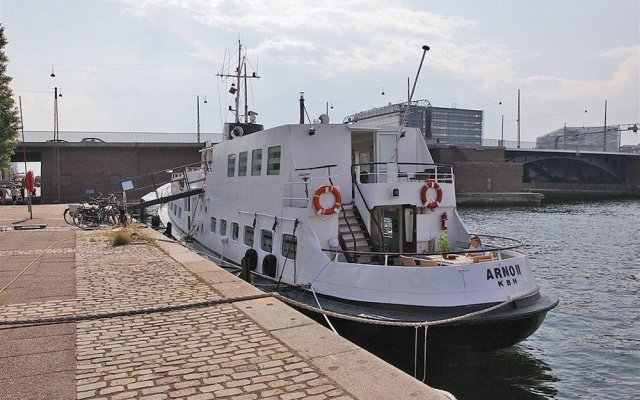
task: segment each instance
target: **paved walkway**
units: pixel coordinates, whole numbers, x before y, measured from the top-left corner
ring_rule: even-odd
[[[286,399],[417,398],[442,398],[446,397],[344,340],[273,298],[260,298],[205,307],[38,326],[0,326],[0,398],[41,399],[103,398],[108,399]],[[148,228],[139,230],[148,241],[114,248],[107,244],[107,231],[79,231],[60,223],[63,206],[37,206],[34,215],[49,226],[44,231],[0,232],[0,322],[37,318],[125,311],[261,294],[255,288]],[[20,219],[25,207],[1,206],[0,225],[10,225]],[[16,275],[34,262],[13,284],[2,290]],[[54,242],[52,247],[40,258],[35,259]]]

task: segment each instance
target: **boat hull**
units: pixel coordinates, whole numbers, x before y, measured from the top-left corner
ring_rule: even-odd
[[[544,293],[537,293],[529,297],[516,301],[494,311],[454,322],[432,326],[427,329],[427,348],[428,352],[449,351],[488,351],[502,349],[523,341],[537,330],[545,319],[546,313],[558,304],[558,299],[554,296]],[[420,348],[424,342],[425,329],[408,326],[368,324],[344,318],[329,317],[330,322],[340,335],[385,359],[403,358],[408,354],[413,362],[417,335]],[[320,298],[320,303],[324,309],[352,315],[376,315],[381,318],[398,322],[432,321],[450,318],[493,306],[493,304],[478,305],[473,307],[432,308],[416,308],[412,310],[397,310],[392,307],[386,309],[381,305],[361,305],[338,302],[333,299]],[[298,308],[315,320],[328,327],[325,318],[319,313]],[[314,305],[315,300],[299,293],[295,300]],[[284,295],[293,297],[290,291]]]

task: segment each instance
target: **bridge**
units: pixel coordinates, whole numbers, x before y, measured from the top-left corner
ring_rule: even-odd
[[[587,198],[618,197],[640,197],[640,153],[632,153],[539,149],[531,148],[510,148],[487,146],[479,148],[467,148],[435,145],[431,150],[437,162],[453,164],[456,177],[456,185],[459,193],[524,192],[542,193],[547,198],[560,197]]]
[[[121,191],[120,181],[128,177],[147,175],[153,172],[199,162],[204,141],[219,142],[221,134],[205,133],[198,135],[193,133],[121,132],[59,132],[60,141],[52,141],[53,131],[25,131],[25,145],[27,161],[41,162],[42,202],[78,202],[93,194]],[[488,141],[486,146],[475,148],[444,145],[429,145],[436,162],[453,164],[456,175],[456,184],[458,193],[537,192],[550,196],[558,195],[591,196],[629,196],[640,197],[640,153],[626,153],[535,149],[530,142],[516,149],[515,143],[502,142],[500,147]],[[13,162],[23,162],[23,143],[19,143]]]

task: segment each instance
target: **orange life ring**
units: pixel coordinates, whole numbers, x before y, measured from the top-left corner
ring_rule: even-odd
[[[313,199],[313,204],[317,215],[331,215],[339,211],[341,206],[341,195],[339,190],[336,186],[328,185],[321,185],[315,192]],[[332,193],[335,198],[335,202],[331,207],[325,208],[320,204],[320,196],[324,193]]]
[[[421,199],[422,203],[426,205],[429,209],[434,210],[437,208],[442,200],[442,190],[437,182],[433,180],[428,180],[424,185],[421,190]],[[433,187],[437,193],[437,199],[427,204],[427,194],[428,190]]]
[[[180,190],[183,190],[184,188],[184,179],[179,179],[178,183],[179,185]]]

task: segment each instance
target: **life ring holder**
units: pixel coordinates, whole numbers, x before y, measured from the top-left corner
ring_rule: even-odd
[[[443,196],[441,187],[436,181],[432,180],[428,180],[423,186],[420,194],[422,203],[426,205],[430,210],[434,211],[440,204]],[[435,200],[427,204],[427,193],[430,188],[434,188],[437,192],[437,196]]]
[[[341,194],[337,186],[326,184],[317,188],[314,194],[313,199],[313,204],[317,215],[331,215],[340,211],[341,204],[342,199]],[[335,202],[332,206],[325,208],[320,204],[320,196],[324,193],[332,193],[335,198]]]

